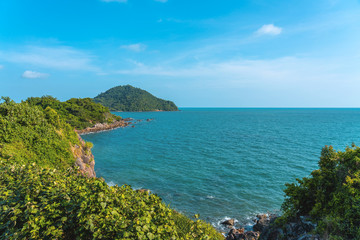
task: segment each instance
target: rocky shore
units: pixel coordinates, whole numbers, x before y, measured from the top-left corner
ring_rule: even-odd
[[[94,133],[97,132],[110,130],[122,127],[125,127],[131,124],[131,119],[121,119],[123,120],[112,122],[114,123],[98,123],[93,126],[94,127],[89,127],[85,129],[80,130],[76,130],[77,133],[80,134]]]
[[[227,225],[231,229],[227,235],[225,240],[281,240],[285,239],[290,240],[321,240],[322,238],[318,235],[312,233],[316,226],[315,224],[310,221],[309,217],[302,216],[284,224],[285,225],[281,226],[274,221],[279,217],[273,214],[262,214],[255,217],[252,231],[247,231],[243,228],[237,229],[233,227],[235,221],[231,220],[227,220],[221,224]]]

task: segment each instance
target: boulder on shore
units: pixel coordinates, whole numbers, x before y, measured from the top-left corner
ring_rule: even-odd
[[[226,220],[222,222],[220,223],[224,225],[233,226],[235,222],[235,220],[234,219],[228,219],[230,220]]]

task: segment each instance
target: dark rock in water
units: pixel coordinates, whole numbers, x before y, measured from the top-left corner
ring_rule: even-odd
[[[257,215],[257,219],[255,225],[253,226],[253,230],[256,231],[262,232],[264,229],[264,228],[269,226],[270,222],[270,217],[268,215],[264,214],[260,215]]]
[[[133,128],[136,126],[134,125],[130,126]]]
[[[154,119],[146,119],[147,122],[149,122],[153,120]]]
[[[249,231],[245,232],[244,228],[240,229],[233,229],[229,232],[227,238],[226,236],[226,240],[257,240],[259,237],[260,233],[258,232],[253,231]]]
[[[226,225],[233,226],[234,224],[234,219],[231,219],[227,220],[221,223],[221,224]]]
[[[226,238],[226,240],[231,240],[240,239],[237,237],[241,236],[239,235],[244,233],[244,229],[231,229]]]

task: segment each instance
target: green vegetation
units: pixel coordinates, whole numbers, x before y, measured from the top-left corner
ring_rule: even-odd
[[[120,120],[121,117],[111,114],[108,108],[100,104],[94,102],[89,98],[79,99],[73,98],[65,102],[61,102],[55,98],[48,96],[40,97],[32,97],[25,100],[31,105],[35,105],[40,106],[44,109],[50,107],[56,111],[60,116],[63,119],[68,123],[77,129],[80,130],[85,128],[94,126],[97,123],[111,123],[116,120]]]
[[[0,239],[172,239],[223,239],[222,235],[218,233],[208,224],[200,220],[192,220],[174,211],[164,204],[158,196],[144,192],[133,191],[129,186],[117,186],[109,187],[102,179],[83,177],[74,165],[75,159],[71,149],[76,144],[81,144],[72,126],[65,122],[65,118],[49,106],[37,106],[28,102],[16,103],[7,98],[3,98],[4,102],[0,104]],[[86,151],[90,151],[92,143],[85,143],[84,147]]]
[[[15,162],[30,163],[35,162],[40,165],[64,169],[74,165],[75,159],[70,147],[72,145],[79,144],[79,140],[73,128],[62,120],[54,109],[47,107],[44,110],[36,106],[32,106],[26,102],[18,104],[5,97],[5,102],[0,104],[0,159],[13,163]]]
[[[107,107],[112,111],[155,111],[159,110],[164,111],[178,111],[177,106],[172,102],[157,98],[148,92],[139,88],[136,88],[129,85],[119,86],[110,89],[104,93],[99,94],[98,96],[94,98],[94,101],[103,105]]]
[[[343,152],[337,152],[331,147],[324,147],[322,151],[319,163],[320,168],[312,172],[310,177],[301,179],[297,179],[297,183],[287,184],[285,190],[286,198],[282,206],[284,213],[282,221],[295,217],[307,215],[312,217],[314,221],[318,224],[317,231],[326,239],[360,239],[360,148],[353,145],[351,148],[349,147]]]

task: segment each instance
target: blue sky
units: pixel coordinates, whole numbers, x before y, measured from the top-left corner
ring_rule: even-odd
[[[30,96],[52,95],[64,101],[72,97],[92,97],[114,86],[128,84],[145,89],[157,96],[175,101],[180,107],[360,107],[360,2],[356,0],[282,0],[213,0],[201,1],[191,0],[60,0],[44,1],[36,0],[1,0],[0,8],[0,96],[9,96],[18,102]]]

